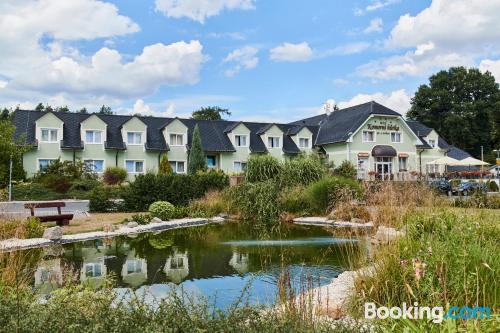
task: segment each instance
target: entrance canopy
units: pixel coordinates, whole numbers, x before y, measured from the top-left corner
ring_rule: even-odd
[[[373,147],[372,152],[372,156],[377,157],[395,157],[397,156],[397,152],[396,151],[392,146],[386,145],[377,145]]]

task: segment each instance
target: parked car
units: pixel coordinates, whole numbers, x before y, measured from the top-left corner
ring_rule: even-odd
[[[433,181],[429,184],[431,188],[432,189],[437,191],[441,193],[447,194],[452,189],[449,181],[445,180],[439,180],[437,181]]]
[[[482,193],[486,193],[487,189],[487,187],[483,184],[476,182],[464,182],[459,185],[459,186],[452,189],[452,193],[458,195],[471,195],[471,194],[480,192]]]

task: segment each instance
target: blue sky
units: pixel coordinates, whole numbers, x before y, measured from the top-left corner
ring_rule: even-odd
[[[119,113],[139,113],[166,116],[185,116],[201,106],[216,105],[228,108],[233,112],[232,119],[290,121],[322,112],[322,105],[329,100],[343,107],[374,99],[402,113],[409,107],[409,101],[419,85],[425,83],[430,73],[454,65],[477,66],[500,77],[500,23],[496,14],[500,12],[500,1],[407,1],[401,0],[327,1],[201,0],[129,0],[125,1],[63,0],[20,1],[7,0],[0,4],[0,28],[7,33],[0,35],[0,105],[5,106],[31,108],[39,102],[68,106],[72,109],[83,107],[93,110],[106,103]]]

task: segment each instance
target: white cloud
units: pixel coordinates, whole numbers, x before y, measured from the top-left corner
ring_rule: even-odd
[[[244,10],[250,10],[255,8],[254,4],[254,0],[155,0],[155,9],[168,17],[178,18],[185,17],[204,24],[205,19],[209,17],[218,15],[222,10],[233,10],[237,9]]]
[[[6,81],[0,80],[0,89],[5,88],[7,86],[8,82]]]
[[[225,75],[229,77],[232,77],[242,69],[252,69],[256,67],[260,58],[256,56],[258,52],[258,48],[251,46],[245,46],[245,47],[237,49],[228,54],[222,63],[228,63],[232,64],[232,67],[224,71]]]
[[[479,66],[479,69],[483,72],[490,71],[494,77],[495,77],[496,81],[500,83],[500,58],[499,60],[495,60],[485,59],[486,60],[482,60]]]
[[[403,54],[372,61],[367,64],[360,66],[357,70],[358,74],[378,79],[391,79],[409,75],[427,76],[430,72],[447,67],[460,65],[471,66],[476,64],[476,59],[500,54],[500,22],[497,17],[497,13],[500,12],[500,2],[496,1],[474,0],[434,0],[429,7],[414,16],[407,14],[400,17],[398,22],[391,32],[389,37],[385,43],[386,47],[393,50],[406,49]]]
[[[349,82],[350,81],[341,78],[337,78],[333,80],[333,83],[338,86],[343,86],[348,84]]]
[[[152,111],[150,107],[141,99],[139,99],[134,103],[133,110],[133,114],[137,114],[138,113],[142,115],[151,115]]]
[[[314,53],[306,41],[298,44],[285,43],[270,50],[270,59],[276,61],[283,61],[292,62],[307,61],[311,59]]]
[[[347,55],[356,54],[362,52],[370,47],[370,43],[366,42],[352,42],[354,43],[350,43],[342,45],[341,45],[333,49],[323,52],[318,56],[320,57],[324,57],[332,55]]]
[[[383,31],[383,20],[380,18],[375,18],[370,21],[370,23],[363,31],[365,34],[374,33],[374,32],[379,33]]]
[[[358,94],[354,96],[348,101],[343,101],[338,103],[339,108],[344,108],[367,102],[372,101],[372,100],[404,115],[409,110],[410,106],[410,102],[411,98],[404,89],[400,89],[392,92],[389,94],[385,94],[380,92],[372,94]]]
[[[400,0],[388,0],[384,1],[376,0],[378,1],[373,1],[368,5],[365,7],[366,11],[373,11],[378,10],[383,8],[400,2]]]
[[[115,5],[95,0],[73,0],[9,1],[0,2],[0,50],[0,76],[9,83],[1,90],[0,103],[28,103],[42,101],[57,104],[92,107],[101,104],[111,105],[120,101],[138,97],[152,93],[162,85],[172,85],[191,84],[198,82],[201,65],[205,59],[202,50],[202,46],[198,41],[182,42],[165,45],[160,43],[144,47],[141,54],[125,61],[118,51],[105,47],[90,55],[81,54],[73,45],[80,40],[104,39],[103,43],[111,38],[139,31],[139,26],[126,16],[119,15]]]

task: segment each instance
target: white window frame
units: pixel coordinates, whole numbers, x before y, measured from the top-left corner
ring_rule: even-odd
[[[172,167],[172,164],[175,164],[175,168],[173,168],[173,172],[177,174],[183,174],[187,173],[187,161],[183,160],[169,160],[169,162],[171,165]],[[184,165],[183,171],[178,171],[179,169],[178,165],[179,163],[183,163]]]
[[[169,146],[176,147],[180,147],[185,146],[185,142],[186,142],[185,138],[185,134],[184,133],[180,133],[168,132],[167,135],[168,133]],[[176,136],[176,142],[177,140],[178,142],[177,138],[180,136],[182,139],[182,144],[172,144],[171,140],[171,136],[174,135]]]
[[[244,172],[246,168],[247,164],[247,161],[233,161],[233,170],[236,172]],[[240,168],[238,171],[236,168],[236,163],[239,163],[240,164]],[[243,168],[243,165],[245,165],[245,168]]]
[[[84,140],[85,144],[102,144],[103,142],[103,130],[95,129],[84,129]],[[92,138],[93,136],[93,141],[87,141],[87,132],[93,132]],[[98,132],[100,133],[100,140],[99,142],[95,141],[95,133]]]
[[[127,171],[127,173],[132,174],[144,174],[146,171],[146,164],[145,160],[141,159],[126,159],[124,162],[124,167]],[[143,171],[141,172],[137,172],[137,170],[136,163],[134,163],[134,171],[132,172],[128,171],[127,166],[127,162],[141,162],[143,163]]]
[[[436,140],[434,139],[429,139],[428,142],[431,147],[434,148],[436,147]]]
[[[142,145],[144,144],[143,140],[142,140],[144,132],[140,131],[128,131],[126,132],[127,140],[127,145],[133,146],[137,146]],[[128,140],[129,134],[131,134],[132,133],[136,135],[139,134],[140,136],[140,143],[135,143],[135,139],[134,138],[134,143],[130,143]]]
[[[403,133],[401,132],[390,132],[391,139],[391,143],[403,143]],[[393,135],[397,135],[395,134],[399,134],[399,139],[401,140],[397,141],[394,141],[393,139]]]
[[[84,268],[84,276],[87,278],[98,278],[104,276],[104,268],[102,263],[85,263]],[[98,266],[100,270],[100,275],[95,275],[96,269]],[[92,273],[92,275],[87,275],[87,267],[91,268],[90,270]]]
[[[234,134],[234,145],[237,147],[248,147],[249,145],[249,135],[247,134]],[[236,137],[245,137],[245,145],[238,145]]]
[[[57,158],[37,158],[37,171],[41,171],[42,169],[40,167],[40,161],[43,160],[52,161],[52,162],[57,160]],[[50,165],[50,161],[49,164],[47,165]]]
[[[299,148],[307,149],[311,148],[310,141],[311,143],[311,138],[309,137],[299,137],[298,140]],[[307,140],[307,145],[305,146],[301,146],[301,140]]]
[[[93,163],[92,166],[92,172],[99,173],[103,173],[106,168],[105,165],[105,160],[103,159],[95,159],[87,158],[89,159],[84,159],[83,162],[86,163],[90,162],[92,163],[96,161],[102,161],[103,163],[102,162],[103,168],[102,166],[102,171],[97,171],[93,170]]]
[[[44,127],[40,128],[40,142],[47,143],[57,143],[59,138],[59,132],[60,128],[59,128]],[[43,131],[45,130],[49,131],[48,138],[48,140],[43,140]],[[56,138],[55,140],[51,140],[51,132],[54,131],[56,132]]]
[[[362,142],[367,143],[372,142],[376,142],[376,132],[372,130],[363,130],[362,133]],[[373,139],[372,141],[366,140],[365,139],[365,133],[372,133],[373,135]]]
[[[277,136],[267,136],[267,147],[273,149],[277,149],[281,148],[281,137]],[[278,144],[275,147],[274,144],[274,140],[276,139]],[[270,139],[272,143],[273,141],[273,145],[270,145]]]
[[[408,163],[409,159],[408,156],[398,156],[398,170],[399,172],[403,172],[408,171]],[[404,159],[405,159],[405,167],[403,170],[401,167],[401,160]]]

